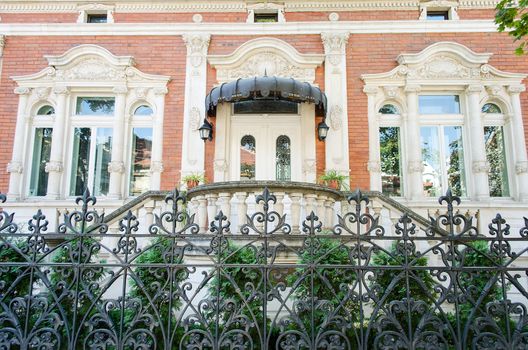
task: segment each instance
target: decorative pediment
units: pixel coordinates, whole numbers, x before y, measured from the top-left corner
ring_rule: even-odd
[[[324,55],[320,54],[302,54],[286,42],[275,38],[260,38],[246,42],[229,55],[208,55],[208,62],[217,70],[217,77],[218,83],[228,82],[240,78],[244,78],[267,75],[267,76],[290,77],[306,82],[313,83],[315,79],[315,71],[317,67],[321,65],[324,59]]]
[[[135,64],[132,56],[116,56],[104,48],[96,45],[80,45],[73,48],[60,55],[49,55],[45,57],[48,61],[49,66],[37,73],[23,76],[16,76],[11,78],[21,86],[35,87],[42,86],[47,86],[58,83],[64,86],[112,86],[117,84],[142,83],[164,87],[170,78],[166,76],[152,75],[141,72],[133,66]]]
[[[525,78],[525,74],[503,72],[489,65],[488,62],[492,54],[488,53],[476,53],[461,44],[453,42],[438,42],[417,53],[405,53],[398,56],[397,61],[400,64],[389,72],[361,75],[366,85],[379,86],[389,85],[394,86],[417,85],[421,86],[436,85],[465,85],[476,84],[487,85],[492,83],[502,85],[518,84]]]

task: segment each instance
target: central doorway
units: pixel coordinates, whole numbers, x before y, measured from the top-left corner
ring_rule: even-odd
[[[229,174],[229,180],[233,181],[256,180],[303,181],[302,171],[301,122],[301,116],[297,114],[276,114],[272,115],[231,115],[231,140],[230,152],[232,159]]]

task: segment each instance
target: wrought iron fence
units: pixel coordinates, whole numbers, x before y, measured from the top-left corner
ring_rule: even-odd
[[[293,232],[285,217],[273,211],[275,197],[265,189],[256,199],[263,210],[252,214],[240,232],[230,232],[230,224],[220,211],[206,234],[200,233],[192,215],[185,211],[185,198],[175,191],[165,199],[171,209],[156,216],[154,224],[142,231],[139,220],[130,211],[120,220],[118,233],[108,229],[102,216],[93,209],[96,199],[87,192],[76,200],[81,209],[67,214],[56,233],[47,232],[48,223],[39,209],[28,225],[28,232],[20,232],[13,214],[1,211],[0,233],[0,349],[528,349],[527,286],[527,253],[528,219],[519,233],[510,233],[510,227],[499,214],[490,224],[488,233],[479,235],[470,218],[455,213],[453,207],[461,202],[449,192],[438,201],[446,206],[446,214],[430,220],[429,227],[421,231],[405,213],[393,227],[386,227],[367,209],[368,199],[358,191],[348,198],[352,210],[339,216],[333,229],[326,233],[314,212],[307,216],[300,232]]]

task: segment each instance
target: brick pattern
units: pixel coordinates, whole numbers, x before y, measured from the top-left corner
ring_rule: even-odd
[[[202,22],[218,22],[241,23],[245,23],[248,15],[247,12],[201,12],[203,13],[195,12],[190,12],[188,13],[114,13],[114,21],[117,23],[179,23],[193,22],[192,17],[197,13],[202,14]]]
[[[391,10],[369,11],[341,11],[337,12],[339,15],[339,21],[364,21],[375,20],[373,21],[382,20],[416,20],[420,17],[418,8],[415,10]],[[294,22],[296,21],[301,22],[324,21],[328,21],[329,14],[334,11],[329,11],[327,12],[285,12],[285,17],[287,22]]]
[[[79,13],[0,13],[0,23],[76,23]]]

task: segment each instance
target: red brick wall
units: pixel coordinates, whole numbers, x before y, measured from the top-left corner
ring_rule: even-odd
[[[415,10],[394,10],[366,11],[342,11],[337,12],[339,15],[339,21],[356,21],[379,20],[416,20],[420,17],[418,8]],[[293,22],[298,21],[302,22],[321,21],[328,21],[328,15],[334,11],[330,11],[326,12],[285,12],[286,21]]]
[[[42,55],[54,55],[61,54],[70,48],[79,44],[94,43],[106,48],[115,55],[133,55],[137,63],[136,67],[146,73],[168,75],[173,78],[168,85],[169,92],[166,96],[164,128],[164,143],[163,147],[164,171],[162,175],[162,188],[168,189],[179,183],[180,171],[183,118],[183,95],[185,79],[185,61],[186,49],[181,37],[163,37],[159,36],[127,37],[94,36],[76,37],[49,37],[44,40],[40,37],[18,37],[9,36],[6,41],[0,89],[0,118],[2,125],[0,140],[0,191],[7,192],[8,175],[5,169],[11,157],[18,99],[13,90],[16,85],[9,77],[16,75],[24,75],[37,72],[46,67],[47,62]]]
[[[0,13],[1,23],[76,23],[79,13]]]
[[[114,13],[114,19],[116,23],[163,23],[167,22],[178,23],[192,22],[192,16],[198,12],[191,12],[187,13]],[[216,13],[206,12],[201,14],[203,18],[203,22],[226,22],[235,23],[246,22],[247,16],[247,12],[218,12]]]
[[[396,57],[401,53],[415,53],[438,41],[454,41],[464,45],[478,53],[494,53],[489,63],[499,69],[511,72],[528,73],[528,58],[513,55],[513,51],[516,46],[506,34],[492,33],[442,33],[438,34],[359,34],[350,36],[347,52],[349,133],[351,177],[351,188],[360,187],[365,189],[369,187],[369,174],[367,170],[368,152],[368,145],[367,96],[362,92],[363,84],[360,74],[385,72],[397,66]],[[521,94],[526,136],[528,137],[528,93]]]

